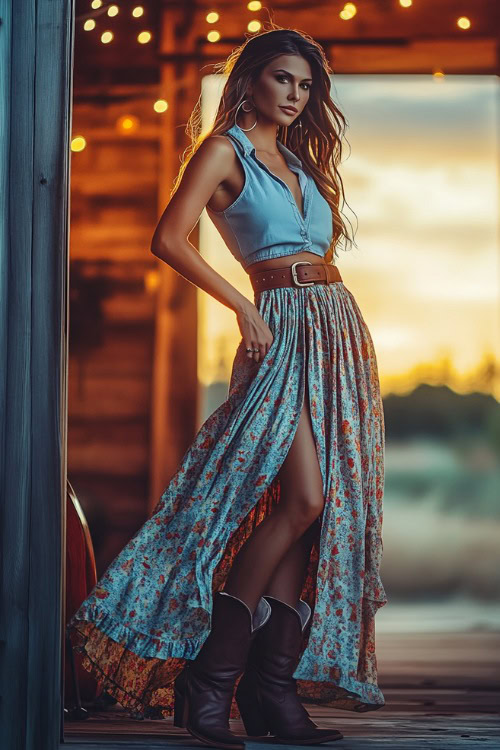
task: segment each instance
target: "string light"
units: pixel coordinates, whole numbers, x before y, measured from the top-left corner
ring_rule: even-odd
[[[262,25],[260,21],[258,20],[253,20],[248,23],[247,28],[250,32],[255,32],[259,31]]]
[[[168,105],[169,106],[167,101],[163,99],[159,99],[154,103],[153,107],[156,112],[160,113],[164,112],[168,109]]]
[[[145,272],[144,277],[144,285],[147,292],[151,293],[155,292],[158,288],[160,284],[160,275],[156,269],[150,269]]]
[[[130,115],[124,115],[117,120],[117,128],[123,133],[132,133],[138,128],[140,123],[137,117]],[[339,15],[342,20],[349,20],[357,14],[357,6],[351,2],[346,2]],[[87,142],[83,136],[77,135],[71,141],[71,152],[81,152],[86,148]],[[157,99],[153,104],[154,111],[158,113],[167,112],[169,105],[165,99]],[[462,16],[456,20],[457,27],[464,30],[471,28],[471,22],[468,17]],[[137,39],[139,43],[145,44],[151,41],[153,35],[148,31],[143,31],[138,34]],[[262,3],[258,0],[251,0],[246,4],[249,11],[256,12],[262,9]],[[214,29],[207,33],[207,40],[212,43],[219,41],[221,37],[220,32]],[[258,32],[262,26],[261,22],[255,19],[250,21],[247,26],[249,32]],[[104,44],[110,43],[114,38],[113,32],[108,30],[101,34],[100,41]],[[206,22],[212,24],[217,22],[220,17],[218,12],[212,11],[206,14]],[[433,79],[437,82],[445,80],[445,73],[440,69],[435,69],[432,73]],[[144,15],[144,6],[135,6],[131,11],[132,17],[139,18]],[[88,32],[96,28],[96,23],[94,19],[87,19],[82,28]],[[119,14],[119,6],[111,5],[107,10],[108,16],[113,17]],[[413,4],[413,0],[398,0],[401,8],[410,8]],[[102,0],[92,0],[91,5],[92,9],[96,10],[103,6]],[[155,285],[155,279],[152,275],[145,285],[152,289]]]
[[[116,122],[116,126],[118,130],[125,134],[129,134],[134,132],[138,130],[140,124],[139,120],[136,116],[132,115],[122,115]]]
[[[71,141],[71,151],[76,152],[80,152],[84,150],[86,146],[86,141],[84,137],[82,136],[75,136]]]
[[[357,9],[354,3],[348,3],[345,4],[343,9],[340,11],[339,15],[342,20],[349,20],[355,16],[357,12]]]

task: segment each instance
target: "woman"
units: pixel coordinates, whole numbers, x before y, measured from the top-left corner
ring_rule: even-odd
[[[341,152],[339,126],[346,122],[330,97],[329,67],[321,47],[305,34],[275,27],[249,39],[230,56],[223,69],[228,76],[212,131],[205,139],[198,136],[199,104],[188,123],[194,142],[152,239],[152,252],[192,282],[235,311],[242,338],[234,359],[228,398],[203,424],[151,516],[111,565],[72,619],[71,630],[85,665],[122,704],[143,713],[156,707],[190,732],[207,745],[236,749],[244,746],[229,730],[228,718],[241,716],[248,736],[274,734],[279,742],[317,744],[343,737],[337,730],[320,729],[311,721],[299,698],[356,711],[380,708],[385,703],[377,683],[374,638],[374,613],[388,601],[380,578],[384,440],[384,420],[373,341],[356,302],[331,262],[339,236],[346,236],[338,208],[342,184],[336,168]],[[255,294],[255,305],[212,269],[186,239],[205,207],[231,251],[249,274]]]

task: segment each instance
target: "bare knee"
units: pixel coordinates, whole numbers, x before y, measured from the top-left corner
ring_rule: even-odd
[[[295,532],[295,536],[301,536],[321,514],[324,508],[324,499],[321,495],[310,493],[312,494],[303,494],[294,498],[293,502],[288,503],[288,507],[289,515],[288,519]]]

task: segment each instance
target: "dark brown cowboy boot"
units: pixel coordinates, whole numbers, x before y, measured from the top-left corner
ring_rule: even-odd
[[[299,610],[272,596],[265,596],[266,600],[270,603],[272,612],[267,624],[260,630],[253,642],[248,656],[247,665],[236,690],[236,701],[248,736],[266,736],[269,732],[275,736],[277,742],[288,744],[317,744],[342,739],[343,735],[337,730],[321,729],[311,720],[296,691],[296,680],[292,676],[299,662],[302,635],[311,615],[311,609],[305,601],[299,600]]]
[[[270,617],[271,607],[265,599],[261,598],[253,616],[245,602],[225,592],[217,592],[214,597],[211,630],[196,658],[189,662],[174,682],[175,700],[173,725],[185,728],[195,737],[209,746],[240,750],[246,745],[229,730],[229,717],[235,682],[244,669],[251,642]]]

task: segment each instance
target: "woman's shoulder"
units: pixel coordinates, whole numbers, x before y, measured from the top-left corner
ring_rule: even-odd
[[[219,134],[215,135],[210,135],[206,137],[200,146],[199,150],[203,149],[204,153],[208,156],[214,155],[212,156],[219,158],[225,158],[234,156],[234,146],[233,146],[230,138],[223,134]]]
[[[201,177],[206,181],[212,181],[218,184],[234,175],[235,166],[237,161],[235,150],[231,144],[230,139],[222,135],[208,135],[204,139],[196,148],[189,160],[187,171],[198,179]]]
[[[190,161],[192,161],[191,170],[200,170],[205,174],[212,174],[220,180],[226,178],[231,172],[234,166],[235,156],[235,152],[229,141],[229,139],[219,135],[208,135],[196,149]]]

